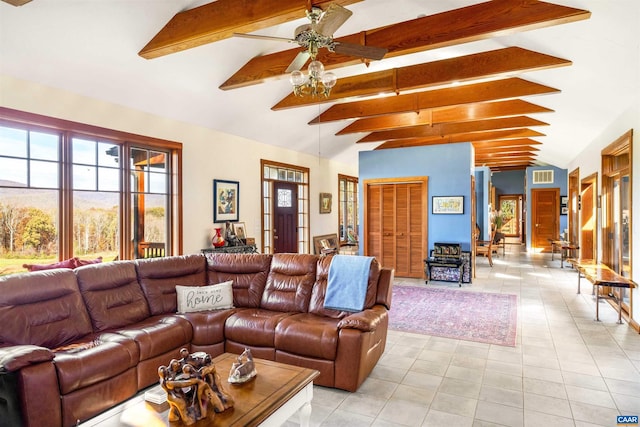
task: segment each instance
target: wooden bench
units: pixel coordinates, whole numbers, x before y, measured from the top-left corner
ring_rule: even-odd
[[[599,263],[595,260],[591,259],[578,259],[570,258],[566,261],[571,264],[576,270],[578,274],[578,288],[577,293],[580,294],[580,282],[582,277],[586,278],[593,286],[592,293],[595,293],[596,299],[596,316],[595,320],[599,322],[599,298],[611,299],[617,302],[618,306],[618,319],[617,323],[622,324],[622,319],[621,315],[622,311],[622,298],[615,297],[615,295],[601,295],[597,287],[613,287],[631,289],[637,287],[636,283],[629,279],[618,274],[605,264]]]
[[[456,268],[459,270],[458,283],[461,288],[463,277],[463,271],[464,261],[462,257],[461,245],[458,243],[434,243],[434,248],[431,252],[429,257],[424,260],[425,266],[425,274],[426,278],[425,283],[428,283],[431,278],[431,271],[433,267]]]
[[[564,266],[564,262],[570,257],[575,255],[575,251],[580,247],[567,241],[554,239],[548,239],[551,244],[551,260],[554,261],[554,255],[556,252],[556,247],[558,248],[561,256],[561,268],[565,267]]]

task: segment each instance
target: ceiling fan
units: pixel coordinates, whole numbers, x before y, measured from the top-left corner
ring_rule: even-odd
[[[261,35],[234,33],[234,36],[240,37],[296,43],[305,49],[296,56],[285,72],[290,72],[301,69],[310,57],[314,61],[320,48],[327,48],[329,51],[345,55],[360,57],[365,59],[378,60],[382,59],[387,52],[386,48],[334,41],[333,36],[334,32],[350,18],[353,12],[333,2],[325,11],[318,7],[311,7],[306,14],[311,23],[298,26],[295,31],[293,39]]]

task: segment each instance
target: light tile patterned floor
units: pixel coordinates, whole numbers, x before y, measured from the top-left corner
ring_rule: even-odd
[[[595,301],[589,283],[582,280],[582,294],[577,294],[577,273],[570,268],[561,269],[559,260],[552,261],[549,254],[528,255],[515,245],[507,245],[507,255],[494,260],[493,268],[489,267],[486,259],[477,259],[477,279],[460,290],[510,293],[518,295],[518,336],[515,348],[390,331],[385,353],[370,376],[356,393],[315,386],[312,416],[312,426],[372,426],[376,427],[391,426],[540,426],[544,427],[569,426],[616,426],[616,415],[640,415],[640,335],[625,323],[618,326],[616,312],[606,300],[600,303],[600,322],[595,322]],[[398,278],[395,285],[424,285],[424,281]],[[431,281],[429,285],[458,289],[457,284]],[[297,418],[287,422],[286,427],[297,426]]]

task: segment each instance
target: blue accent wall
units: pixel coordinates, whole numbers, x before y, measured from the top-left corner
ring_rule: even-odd
[[[396,178],[423,176],[428,176],[427,250],[433,248],[434,242],[452,242],[461,243],[463,250],[471,250],[471,178],[473,167],[472,145],[468,143],[458,143],[406,148],[365,151],[359,153],[359,193],[364,195],[364,181],[373,179]],[[464,214],[431,214],[431,200],[432,196],[464,196]],[[364,197],[360,197],[359,213],[360,217],[360,224],[364,224],[363,216],[365,211],[363,204]],[[360,230],[361,236],[364,230]],[[363,247],[359,250],[363,253]]]
[[[496,197],[500,195],[507,195],[520,194],[524,195],[525,191],[525,173],[524,169],[519,171],[514,171],[494,172],[491,178],[491,181],[496,190]]]

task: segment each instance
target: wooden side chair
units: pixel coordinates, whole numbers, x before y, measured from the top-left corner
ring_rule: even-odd
[[[493,265],[492,257],[493,249],[492,247],[495,236],[496,230],[492,227],[491,235],[489,240],[479,240],[479,235],[477,235],[475,242],[475,250],[476,256],[483,256],[488,258],[489,265],[492,267]]]

